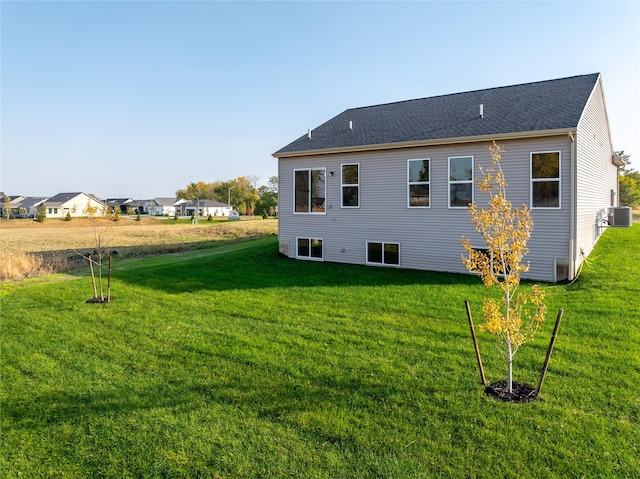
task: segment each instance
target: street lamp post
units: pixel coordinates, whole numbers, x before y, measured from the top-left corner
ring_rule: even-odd
[[[194,199],[196,203],[194,214],[194,223],[197,222],[198,213],[199,205],[199,197],[194,197]]]
[[[228,198],[229,214],[231,213],[230,193],[232,188],[236,187],[238,185],[233,185],[229,188],[228,193]]]

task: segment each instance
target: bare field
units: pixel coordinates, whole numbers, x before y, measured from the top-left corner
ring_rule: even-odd
[[[77,259],[82,259],[77,253],[92,252],[96,247],[96,235],[100,236],[104,251],[117,251],[120,258],[173,252],[205,248],[213,241],[231,240],[277,233],[277,221],[273,219],[265,220],[260,218],[235,221],[209,222],[201,219],[198,224],[174,223],[173,221],[153,218],[145,218],[140,221],[125,217],[119,221],[100,220],[93,224],[86,219],[77,218],[69,222],[56,219],[49,219],[42,223],[31,220],[0,220],[0,263],[8,266],[10,257],[14,261],[20,255],[34,256],[42,258],[43,266],[41,272],[33,272],[13,278],[6,274],[0,274],[5,279],[19,279],[23,277],[36,276],[54,271],[65,271],[77,266]]]

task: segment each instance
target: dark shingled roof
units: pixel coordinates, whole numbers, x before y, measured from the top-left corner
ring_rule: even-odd
[[[575,128],[599,77],[598,73],[565,78],[412,100],[359,108],[348,109],[312,131],[311,139],[305,134],[272,155],[276,157],[289,153],[331,149],[347,149],[386,144],[425,141]],[[484,116],[480,117],[480,104],[484,108]],[[351,121],[354,129],[348,129]]]

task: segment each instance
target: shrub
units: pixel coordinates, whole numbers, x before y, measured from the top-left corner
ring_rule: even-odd
[[[44,206],[40,206],[42,207],[38,208],[38,212],[36,217],[36,221],[41,223],[45,221],[46,217],[46,209]]]
[[[629,206],[634,208],[640,205],[640,172],[633,170],[625,170],[619,178],[619,186],[620,204],[622,205]]]

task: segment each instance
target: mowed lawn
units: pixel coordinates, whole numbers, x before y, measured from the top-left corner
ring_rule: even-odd
[[[50,278],[1,285],[1,477],[112,478],[432,478],[548,478],[640,478],[640,225],[606,231],[577,282],[567,286],[547,285],[549,317],[533,343],[524,344],[516,357],[514,379],[536,385],[558,308],[566,310],[540,399],[528,404],[508,404],[486,397],[480,382],[463,301],[471,300],[477,328],[484,289],[477,277],[288,260],[277,255],[277,238],[269,237],[216,250],[123,261],[115,264],[111,305],[84,304],[93,295],[90,277]],[[504,379],[507,370],[488,332],[478,335],[489,381]]]

